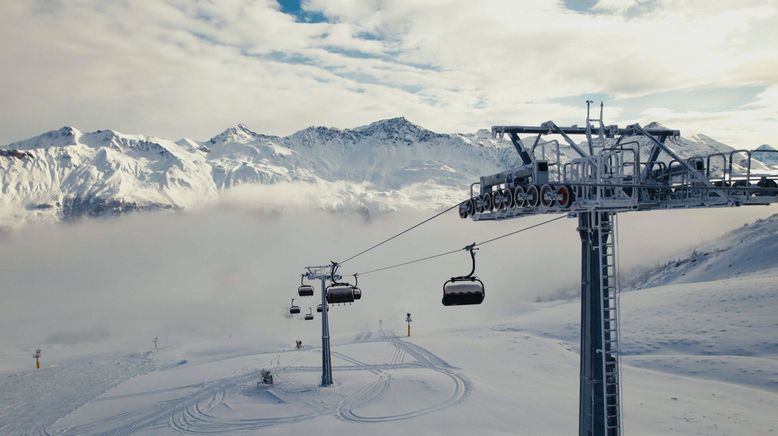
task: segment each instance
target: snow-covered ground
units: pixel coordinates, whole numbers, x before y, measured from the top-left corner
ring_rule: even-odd
[[[240,343],[201,341],[167,346],[156,352],[84,356],[36,370],[6,372],[0,376],[0,434],[166,434],[189,433],[334,434],[485,434],[568,435],[577,432],[578,370],[578,301],[528,304],[516,307],[516,315],[471,326],[433,331],[416,331],[411,339],[377,331],[377,326],[335,338],[333,350],[335,386],[318,388],[321,356],[318,348],[265,347]],[[622,296],[624,365],[624,415],[627,434],[772,434],[778,431],[778,320],[774,313],[778,303],[778,269],[770,268],[728,279],[669,285],[626,293]],[[273,368],[275,386],[256,386],[261,368]],[[452,318],[469,308],[452,308]]]
[[[370,219],[300,210],[278,216],[265,210],[220,210],[156,215],[152,214],[53,226],[30,226],[0,241],[0,434],[173,434],[180,433],[339,434],[485,434],[568,435],[577,432],[579,300],[528,303],[536,297],[578,279],[578,246],[574,220],[560,220],[536,232],[485,247],[478,254],[478,273],[487,285],[487,298],[481,307],[442,308],[439,301],[441,281],[470,267],[465,255],[412,266],[399,272],[360,276],[363,299],[352,306],[331,309],[335,386],[320,389],[319,321],[287,320],[280,315],[296,287],[302,262],[352,253],[421,218],[416,215],[391,214]],[[621,299],[625,430],[629,434],[773,434],[778,431],[778,261],[778,214],[721,235],[752,215],[775,213],[771,207],[709,211],[682,211],[623,215],[619,222],[622,265],[660,265],[633,273]],[[447,216],[439,222],[353,262],[348,272],[360,271],[499,235],[536,221],[473,224]],[[272,368],[276,384],[256,387],[261,369]],[[414,312],[413,338],[403,338],[405,311]],[[43,349],[42,369],[32,369],[31,352],[39,343]],[[293,340],[304,339],[305,349],[293,350]],[[161,349],[152,352],[151,339],[158,335]],[[656,227],[664,229],[663,238],[654,237]],[[297,300],[306,308],[316,302]]]

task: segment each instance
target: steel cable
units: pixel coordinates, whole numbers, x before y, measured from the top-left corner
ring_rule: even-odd
[[[366,249],[361,251],[350,257],[342,261],[336,263],[337,265],[341,265],[362,255],[414,229],[434,219],[459,206],[460,202],[459,202],[428,218],[396,234]]]
[[[457,253],[468,248],[466,247],[431,255],[416,259],[410,260],[405,262],[377,268],[358,273],[360,276],[396,268],[424,261]],[[474,244],[474,247],[478,247],[519,233],[524,232],[561,219],[566,217],[566,215],[563,215],[529,226],[521,228],[505,234]]]

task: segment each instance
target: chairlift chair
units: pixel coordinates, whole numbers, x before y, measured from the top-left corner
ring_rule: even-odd
[[[355,300],[354,289],[349,283],[333,283],[326,288],[327,294],[326,299],[329,304],[351,303]]]
[[[301,297],[309,297],[314,295],[314,291],[313,286],[309,285],[303,283],[303,279],[305,276],[303,273],[301,276],[301,283],[299,287],[298,288],[298,295]]]
[[[485,291],[483,282],[474,275],[475,271],[475,243],[464,248],[470,252],[472,263],[472,267],[471,271],[468,275],[464,276],[453,277],[444,283],[442,303],[445,306],[470,305],[481,304],[485,297]]]
[[[330,304],[352,303],[354,300],[354,287],[348,283],[340,283],[336,281],[336,273],[338,266],[337,262],[332,262],[332,270],[330,275],[333,281],[331,285],[326,288],[326,301]]]
[[[294,299],[292,299],[291,302],[289,309],[289,313],[292,314],[300,314],[301,312],[300,306],[294,305]]]
[[[312,308],[309,308],[309,313],[307,313],[304,317],[305,320],[313,320],[314,318],[314,316],[312,312]]]

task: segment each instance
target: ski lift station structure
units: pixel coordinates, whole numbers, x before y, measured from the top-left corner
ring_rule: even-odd
[[[491,134],[496,137],[508,136],[520,159],[514,169],[484,176],[470,186],[470,198],[446,209],[342,261],[320,266],[307,266],[302,278],[321,281],[321,302],[316,308],[322,319],[322,386],[332,385],[332,373],[328,313],[328,303],[350,303],[362,296],[358,284],[339,283],[338,269],[342,264],[366,253],[456,208],[461,218],[477,221],[513,219],[532,215],[553,214],[556,218],[464,247],[469,252],[473,265],[469,275],[453,277],[443,285],[443,305],[450,306],[481,304],[485,294],[483,282],[475,276],[474,250],[479,246],[567,217],[579,219],[577,229],[581,242],[581,296],[579,394],[579,436],[617,436],[623,433],[620,353],[618,244],[617,215],[624,212],[676,209],[729,207],[778,203],[778,173],[759,170],[760,164],[753,156],[758,153],[777,153],[772,150],[739,150],[682,158],[668,143],[668,139],[679,147],[680,132],[659,126],[642,127],[637,123],[624,128],[604,124],[602,102],[598,118],[591,118],[591,101],[587,101],[586,126],[562,127],[550,120],[537,126],[493,126]],[[360,273],[365,274],[391,269],[459,252],[454,250]],[[311,296],[314,289],[301,281],[298,296]],[[562,162],[562,147],[571,149],[576,158]],[[289,312],[301,313],[293,299]],[[570,137],[584,135],[586,140],[577,143]],[[545,139],[551,135],[560,139]]]
[[[623,212],[686,208],[703,208],[763,205],[778,202],[778,175],[767,172],[761,174],[753,170],[753,155],[767,151],[735,150],[731,152],[681,158],[666,142],[680,137],[680,131],[660,127],[644,128],[637,123],[622,129],[615,125],[604,125],[602,102],[599,118],[593,119],[590,114],[591,101],[587,101],[586,127],[560,127],[551,120],[536,126],[493,126],[492,136],[508,137],[518,153],[521,161],[517,168],[484,177],[471,185],[471,198],[459,204],[459,216],[477,221],[510,219],[531,215],[563,213],[578,219],[578,231],[581,242],[581,318],[579,400],[579,436],[619,435],[623,432],[620,360],[619,300],[617,253],[617,214]],[[560,160],[562,146],[571,148],[578,157],[565,163]],[[585,135],[585,145],[581,146],[570,138],[575,135]],[[534,135],[533,143],[526,142],[518,135]],[[545,136],[558,136],[560,140],[541,141]]]

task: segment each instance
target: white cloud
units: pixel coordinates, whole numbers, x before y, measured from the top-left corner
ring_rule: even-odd
[[[434,130],[465,131],[500,123],[534,123],[553,118],[562,122],[580,122],[584,107],[557,103],[560,98],[595,93],[624,98],[697,87],[761,85],[767,88],[778,85],[776,5],[759,2],[600,0],[589,13],[566,10],[561,2],[533,1],[363,1],[304,1],[302,7],[327,15],[329,22],[300,23],[271,0],[116,2],[82,0],[78,2],[5,3],[0,18],[0,103],[5,109],[0,121],[0,142],[8,142],[68,123],[87,130],[106,127],[173,138],[185,135],[203,138],[239,121],[270,133],[288,133],[311,124],[349,127],[384,117],[403,115]],[[749,143],[769,142],[778,124],[767,99],[757,99],[748,107],[686,115],[669,105],[666,111],[645,107],[644,115],[670,116],[659,121],[685,131],[690,126],[671,124],[685,121],[704,132],[725,131],[719,123],[734,118],[749,126]]]

